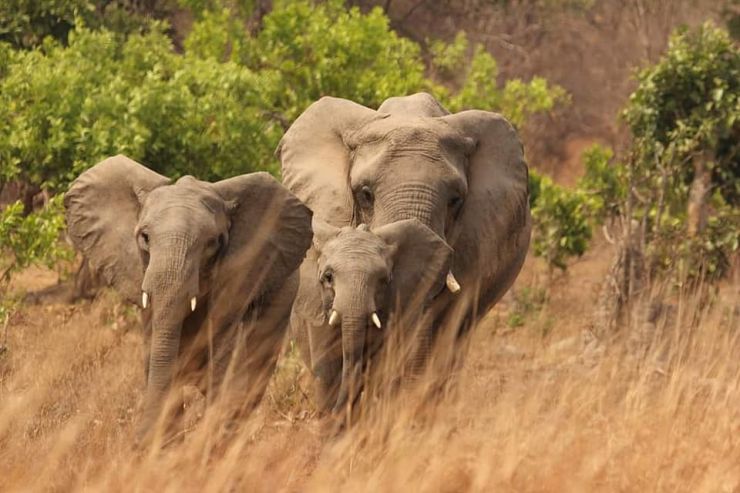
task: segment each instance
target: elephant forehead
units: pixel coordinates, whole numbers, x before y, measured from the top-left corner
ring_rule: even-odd
[[[358,144],[369,142],[382,141],[391,146],[417,145],[423,143],[434,146],[457,147],[467,148],[473,144],[471,140],[467,138],[440,118],[408,118],[394,116],[390,118],[373,121],[357,133],[356,138]]]
[[[212,213],[216,213],[225,211],[225,206],[224,201],[216,192],[209,183],[197,181],[191,177],[183,177],[174,184],[157,188],[150,193],[145,203],[145,207],[153,209],[177,206],[194,209],[204,209]]]
[[[327,242],[323,250],[323,257],[334,269],[348,269],[360,263],[372,269],[382,270],[387,268],[386,255],[388,247],[384,241],[370,232],[351,229],[341,231],[337,237]]]

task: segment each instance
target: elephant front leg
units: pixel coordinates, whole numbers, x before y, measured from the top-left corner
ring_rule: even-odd
[[[284,285],[278,292],[266,294],[265,299],[271,300],[246,314],[243,320],[228,330],[214,336],[213,345],[213,359],[210,365],[210,385],[213,395],[210,401],[222,407],[225,418],[232,421],[245,417],[260,403],[275,368],[280,351],[285,340],[285,334],[289,323],[291,304],[295,291],[293,285]]]

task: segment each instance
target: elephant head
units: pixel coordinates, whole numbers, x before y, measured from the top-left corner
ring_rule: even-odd
[[[151,312],[152,335],[141,429],[145,431],[156,418],[175,371],[183,327],[203,324],[203,320],[215,320],[222,326],[238,322],[252,303],[281,286],[301,262],[311,242],[311,211],[266,172],[243,175],[211,184],[186,175],[174,182],[120,154],[102,161],[80,175],[71,186],[65,197],[66,216],[70,238],[96,271],[127,300]]]
[[[286,132],[279,147],[284,184],[312,209],[316,215],[337,226],[367,224],[372,228],[414,217],[448,242],[455,249],[448,284],[452,292],[458,289],[457,277],[467,298],[480,307],[489,307],[509,288],[520,269],[527,251],[531,229],[528,199],[528,174],[521,144],[513,127],[499,114],[474,109],[450,115],[431,95],[421,93],[412,96],[389,99],[376,111],[344,99],[325,97],[311,105]]]
[[[370,230],[367,226],[337,228],[314,218],[314,246],[318,254],[318,269],[317,278],[322,294],[324,316],[331,328],[341,330],[342,348],[342,370],[338,397],[334,407],[335,413],[349,401],[353,401],[359,390],[366,345],[381,342],[391,311],[397,306],[403,308],[406,315],[412,310],[417,311],[426,304],[428,295],[442,289],[452,250],[446,242],[431,230],[415,219],[402,220]],[[413,341],[414,348],[419,341]]]

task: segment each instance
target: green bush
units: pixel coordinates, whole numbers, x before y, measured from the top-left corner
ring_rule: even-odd
[[[732,41],[727,32],[708,23],[693,31],[679,29],[671,38],[667,52],[658,63],[643,70],[638,76],[638,88],[631,96],[623,115],[634,137],[634,149],[637,160],[637,171],[648,186],[654,187],[656,178],[665,174],[668,178],[673,206],[682,207],[685,203],[689,184],[693,176],[692,158],[701,153],[709,153],[713,176],[713,183],[728,203],[737,204],[740,197],[740,146],[736,145],[740,137],[740,49]]]
[[[643,70],[638,77],[639,84],[623,113],[634,138],[632,153],[634,158],[629,169],[633,207],[632,218],[642,222],[646,227],[651,264],[657,271],[674,276],[679,283],[699,279],[718,279],[729,271],[732,257],[737,254],[740,225],[737,212],[740,196],[740,50],[726,32],[708,23],[692,31],[680,29],[671,38],[667,52],[656,64]],[[703,186],[696,187],[701,173],[706,173],[710,193],[690,195],[690,189],[703,190]],[[704,212],[689,214],[690,207]],[[707,216],[704,227],[698,218]]]
[[[594,144],[583,153],[584,174],[578,181],[577,188],[589,197],[591,211],[595,220],[601,222],[606,218],[619,216],[623,211],[628,188],[627,177],[627,170],[624,164],[613,161],[613,151],[609,148]]]
[[[67,260],[71,258],[72,251],[63,243],[58,240],[60,235],[64,230],[65,226],[63,214],[62,194],[50,199],[46,207],[38,211],[25,216],[23,214],[23,204],[19,202],[13,203],[0,212],[0,251],[9,253],[11,257],[0,266],[0,285],[8,281],[12,273],[35,264],[42,264],[52,268],[61,260]]]
[[[257,106],[258,93],[256,77],[249,71],[235,64],[178,55],[172,51],[170,40],[157,28],[146,34],[131,35],[124,40],[109,32],[95,32],[80,27],[71,33],[68,47],[49,41],[41,48],[17,54],[6,78],[0,81],[0,107],[7,110],[8,124],[0,128],[0,175],[6,179],[13,177],[54,190],[61,190],[83,170],[107,156],[123,153],[170,177],[192,174],[204,179],[215,179],[269,167],[272,149],[280,134],[280,129],[264,120]]]
[[[533,237],[533,247],[535,255],[543,258],[551,268],[567,269],[567,257],[580,256],[585,252],[592,234],[591,223],[591,205],[586,194],[579,190],[571,191],[554,183],[549,177],[530,172],[530,204],[534,224]]]

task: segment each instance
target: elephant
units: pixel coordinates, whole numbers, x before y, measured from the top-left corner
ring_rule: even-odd
[[[444,240],[416,219],[408,219],[381,226],[371,231],[366,225],[337,227],[313,218],[313,262],[303,262],[308,267],[318,266],[317,270],[303,273],[291,316],[291,329],[305,363],[314,375],[318,408],[325,411],[331,408],[332,414],[339,415],[347,403],[352,403],[361,391],[363,370],[388,337],[388,323],[396,306],[406,307],[405,317],[410,318],[409,306],[423,307],[428,300],[413,300],[415,294],[438,293],[444,286],[453,250]],[[341,332],[341,347],[326,347],[325,342],[332,341],[337,332]],[[318,307],[314,302],[314,293],[321,293],[322,303]],[[412,354],[409,365],[418,363]]]
[[[125,156],[119,155],[105,159],[81,174],[71,185],[64,199],[68,234],[73,244],[108,285],[142,309],[148,352],[145,363],[146,385],[136,442],[144,444],[153,438],[154,425],[164,408],[165,395],[176,377],[201,376],[197,383],[208,394],[204,374],[210,364],[209,390],[229,400],[242,413],[260,400],[278,355],[289,321],[290,311],[298,285],[298,269],[312,240],[311,211],[273,177],[263,172],[248,174],[210,183],[185,175],[174,182]],[[229,388],[237,392],[223,392],[227,368],[235,369],[229,372]]]
[[[512,285],[524,263],[531,235],[531,217],[529,207],[528,172],[523,147],[513,126],[500,114],[479,110],[466,110],[452,115],[432,96],[425,92],[407,96],[389,98],[375,110],[345,99],[326,96],[310,105],[286,131],[276,150],[281,162],[283,184],[312,209],[315,217],[338,227],[367,224],[372,230],[405,219],[417,219],[449,244],[453,251],[446,280],[449,288],[437,294],[427,308],[430,320],[426,333],[419,331],[419,346],[429,349],[419,357],[429,362],[432,354],[442,363],[437,374],[448,374],[461,363],[471,329]],[[309,254],[301,267],[301,276],[317,271],[316,256]],[[315,305],[321,306],[320,292],[313,295]]]

